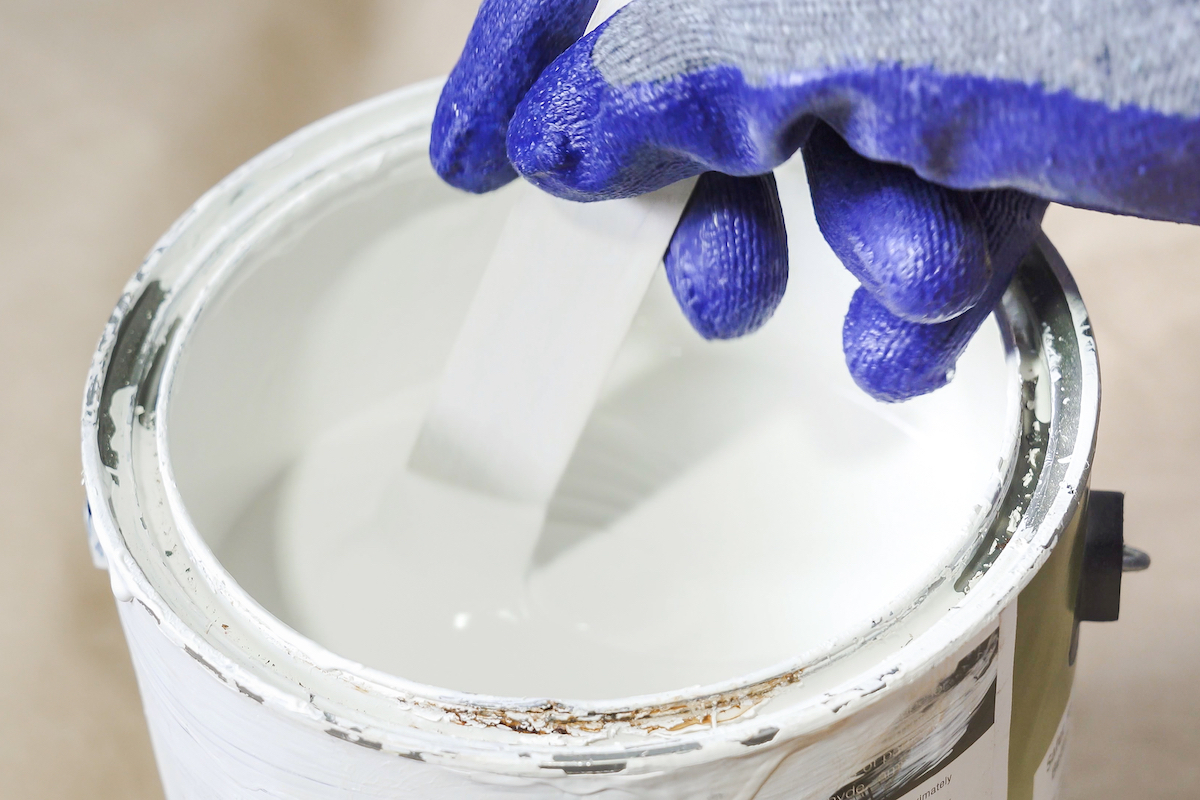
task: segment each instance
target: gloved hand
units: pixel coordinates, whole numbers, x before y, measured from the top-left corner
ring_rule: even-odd
[[[801,148],[819,226],[833,249],[863,285],[850,304],[842,336],[847,362],[858,385],[881,400],[902,400],[943,386],[969,339],[998,300],[1037,232],[1048,201],[1173,221],[1200,223],[1200,3],[1187,0],[637,0],[581,39],[596,0],[484,0],[463,54],[446,84],[434,123],[431,160],[447,182],[474,192],[493,190],[520,174],[555,195],[583,201],[632,196],[704,172],[665,257],[669,280],[685,314],[704,337],[740,336],[764,323],[782,297],[788,267],[784,226],[770,171]]]

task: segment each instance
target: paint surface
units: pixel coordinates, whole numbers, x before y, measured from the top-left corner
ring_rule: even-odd
[[[1007,431],[1010,371],[997,329],[990,321],[965,356],[949,389],[899,406],[876,405],[852,384],[840,357],[840,319],[854,286],[816,231],[801,170],[789,166],[778,175],[790,231],[793,272],[789,292],[775,319],[757,334],[735,342],[706,343],[689,329],[661,275],[655,279],[555,495],[546,508],[499,501],[404,474],[403,464],[504,215],[509,196],[469,197],[440,187],[429,169],[416,168],[292,228],[290,239],[263,250],[255,269],[200,322],[173,390],[172,453],[181,491],[198,528],[236,579],[273,614],[338,654],[421,683],[486,694],[589,699],[624,697],[725,680],[808,654],[814,658],[864,636],[915,601],[971,541],[991,499]],[[537,540],[533,553],[510,543]]]

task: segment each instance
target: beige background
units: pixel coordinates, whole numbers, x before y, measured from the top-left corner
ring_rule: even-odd
[[[475,0],[205,0],[109,0],[0,0],[0,498],[0,798],[160,798],[133,677],[104,574],[91,568],[80,523],[78,419],[84,373],[97,336],[120,288],[155,238],[204,190],[261,148],[311,120],[386,89],[443,72],[451,65],[473,15]],[[1128,492],[1127,536],[1156,557],[1152,571],[1127,580],[1121,623],[1086,626],[1083,634],[1066,798],[1200,798],[1200,536],[1200,462],[1200,230],[1054,208],[1046,226],[1074,271],[1090,307],[1102,354],[1105,395],[1095,484]]]

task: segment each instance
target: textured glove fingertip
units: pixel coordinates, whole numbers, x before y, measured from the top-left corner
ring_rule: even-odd
[[[516,106],[545,69],[583,34],[597,0],[483,0],[460,58],[448,76],[436,110],[431,133],[430,156],[434,168],[445,181],[464,190],[480,193],[496,189],[518,176],[508,160],[506,134]]]
[[[853,296],[843,329],[843,347],[847,365],[856,384],[875,399],[886,402],[900,402],[940,389],[951,380],[959,349],[950,345],[949,328],[957,327],[957,320],[935,324],[918,323],[898,318],[861,287]]]
[[[984,225],[969,193],[930,184],[905,167],[871,161],[855,153],[830,126],[819,124],[803,148],[816,219],[828,243],[850,271],[880,303],[898,317],[916,322],[933,323],[952,319],[976,305],[988,287],[991,268]]]
[[[1014,190],[991,190],[969,193],[970,200],[976,206],[986,234],[988,249],[993,258],[993,273],[986,291],[974,307],[952,320],[929,324],[900,319],[862,287],[854,295],[843,326],[843,348],[848,368],[855,382],[872,397],[887,402],[900,402],[941,388],[953,377],[955,364],[973,336],[999,301],[1021,262],[1032,246],[1047,205],[1045,201]]]
[[[517,106],[507,133],[507,157],[524,178],[554,195],[583,202],[641,195],[705,171],[703,163],[680,148],[664,146],[660,139],[663,132],[657,112],[662,104],[682,103],[680,90],[661,86],[615,87],[605,80],[593,62],[592,50],[612,19],[579,40],[546,69]],[[695,115],[689,115],[689,128],[695,127]]]
[[[682,311],[697,332],[707,339],[733,339],[758,329],[771,317],[785,294],[788,272],[786,229],[773,174],[742,178],[711,172],[701,176],[664,257],[667,278]]]
[[[430,146],[430,161],[438,175],[448,184],[472,193],[484,193],[500,188],[519,176],[506,157],[503,122],[490,118],[470,117],[462,112],[454,98],[454,92],[448,88],[440,99],[432,124]]]

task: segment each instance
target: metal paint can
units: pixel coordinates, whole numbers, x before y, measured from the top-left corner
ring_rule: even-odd
[[[1048,798],[1056,796],[1079,621],[1105,599],[1087,587],[1088,485],[1099,403],[1099,370],[1085,309],[1065,267],[1044,237],[1027,257],[996,315],[1012,369],[1011,429],[992,502],[981,510],[978,535],[884,620],[786,664],[705,685],[614,700],[566,701],[467,694],[405,680],[330,652],[271,613],[279,587],[238,585],[199,528],[231,524],[229,518],[339,398],[339,375],[301,376],[286,362],[288,406],[273,415],[242,413],[270,393],[260,360],[229,358],[219,379],[239,388],[225,408],[202,410],[175,381],[188,340],[209,307],[256,297],[249,262],[268,263],[322,216],[346,211],[365,237],[386,227],[388,217],[435,203],[425,156],[438,83],[427,83],[369,101],[304,129],[247,164],[203,197],[159,242],[127,287],[105,330],[87,379],[82,432],[89,529],[97,562],[108,569],[136,671],[162,779],[169,798],[492,797],[717,798]],[[221,475],[193,478],[187,506],[177,484],[168,421],[189,415],[223,431],[217,441],[253,441]],[[223,353],[285,346],[310,333],[250,308],[240,329],[227,332]],[[288,285],[284,305],[326,303],[330,287],[318,281]],[[456,226],[494,227],[500,201],[484,198]],[[394,203],[366,213],[354,203],[383,185]],[[361,373],[367,368],[351,352],[329,360]],[[1111,579],[1112,546],[1097,558]],[[336,263],[337,251],[309,254]]]

